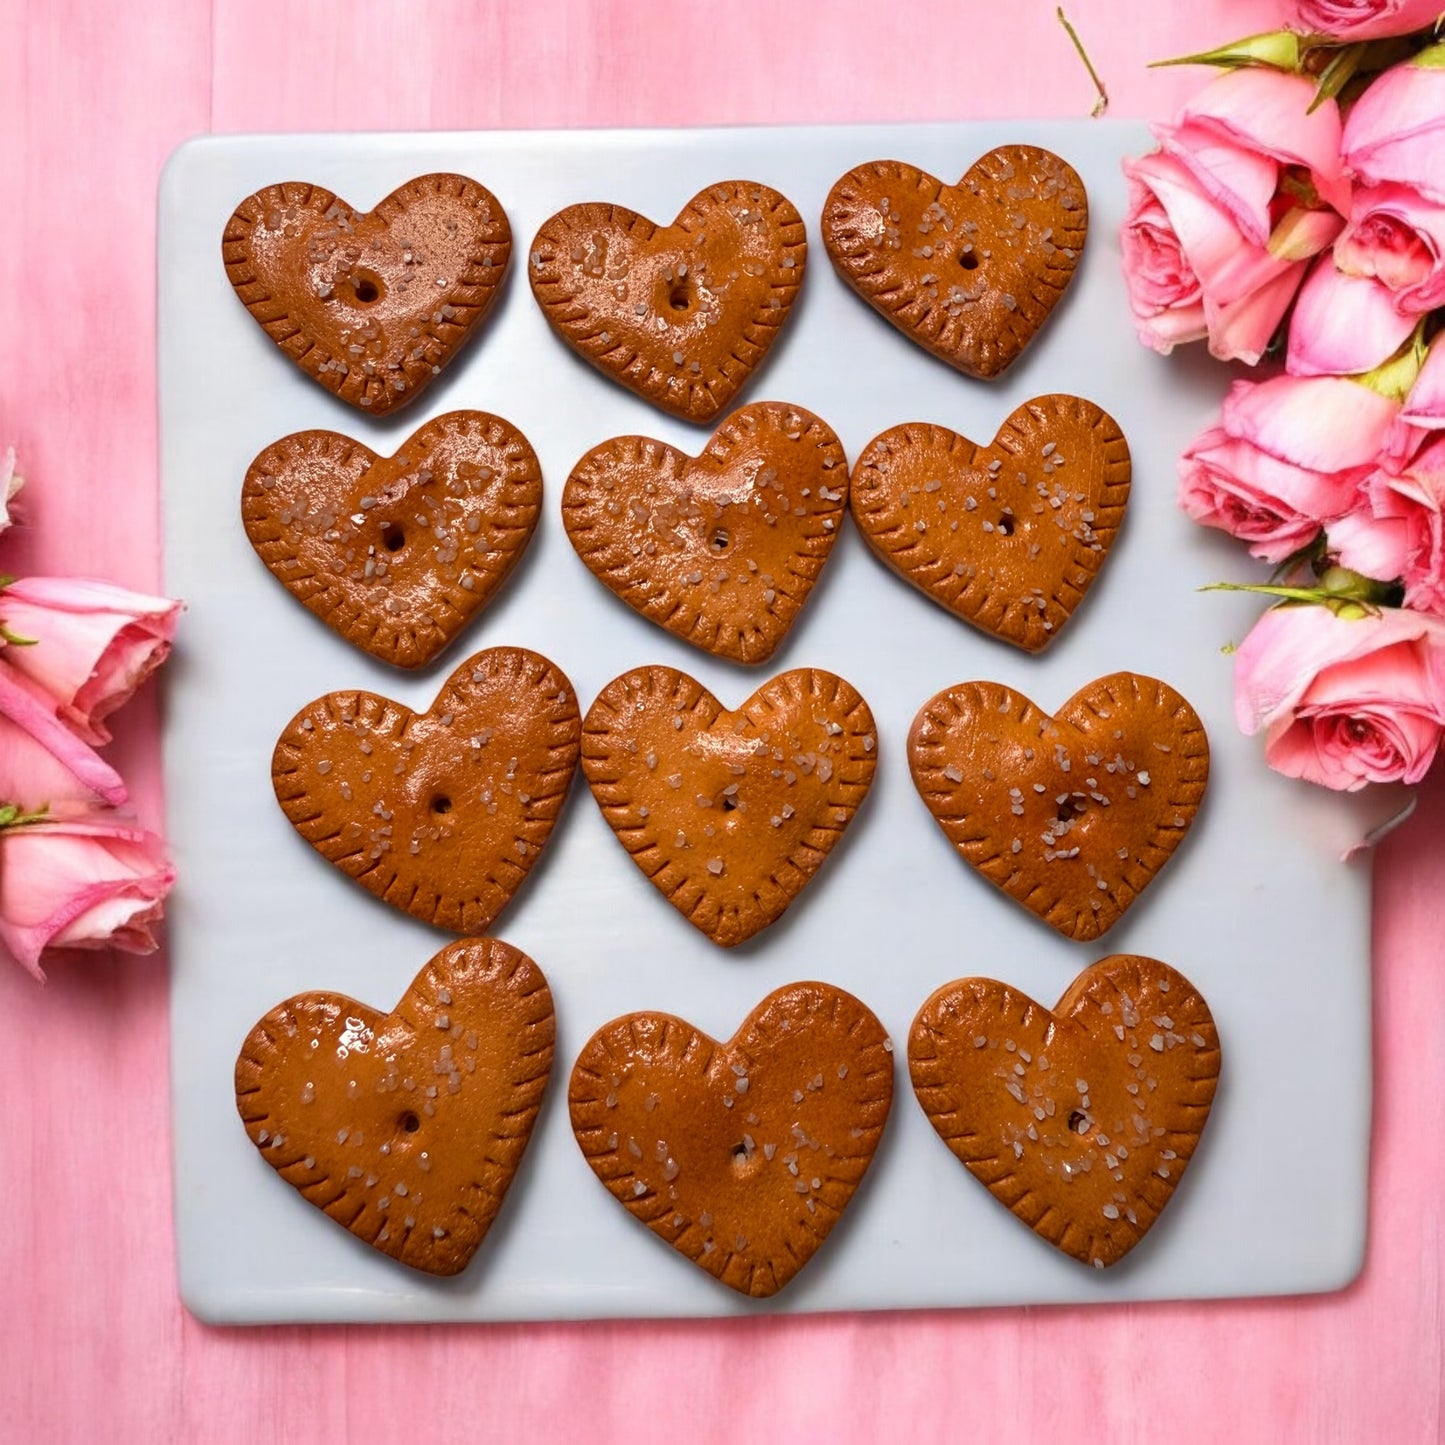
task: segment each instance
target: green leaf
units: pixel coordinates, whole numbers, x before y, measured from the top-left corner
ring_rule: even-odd
[[[1316,91],[1307,113],[1312,113],[1328,102],[1337,98],[1359,69],[1369,48],[1368,42],[1359,42],[1336,51],[1319,75]]]
[[[1091,118],[1098,118],[1107,110],[1109,99],[1103,82],[1095,68],[1075,28],[1068,19],[1061,4],[1056,11],[1057,19],[1064,29],[1096,89],[1097,99],[1091,111]]]

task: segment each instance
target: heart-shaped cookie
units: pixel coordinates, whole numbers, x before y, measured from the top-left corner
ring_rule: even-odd
[[[454,1275],[466,1266],[495,1218],[529,1141],[551,1068],[555,1028],[551,995],[540,969],[516,948],[495,939],[453,943],[424,965],[395,1009],[385,1015],[340,993],[312,992],[289,998],[260,1019],[243,1044],[235,1068],[236,1103],[247,1132],[267,1163],[306,1199],[366,1243],[414,1268],[438,1275]]]
[[[966,682],[937,694],[917,713],[909,736],[909,759],[915,786],[949,839],[972,867],[1063,935],[1082,941],[1098,938],[1114,925],[1177,848],[1194,819],[1209,777],[1209,747],[1202,723],[1189,703],[1166,683],[1132,673],[1117,673],[1091,681],[1050,717],[1015,690],[994,682]]]
[[[569,1105],[574,1132],[593,1172],[632,1214],[703,1270],[742,1294],[763,1298],[779,1291],[809,1261],[847,1206],[873,1158],[892,1103],[892,1047],[879,1020],[857,998],[827,984],[806,981],[781,988],[762,1001],[727,1044],[717,1042],[682,1020],[667,1014],[639,1013],[616,1019],[597,1032],[583,1050],[570,1076]]]
[[[875,160],[850,171],[832,187],[822,217],[822,238],[840,276],[871,306],[913,340],[957,369],[981,379],[996,376],[1016,360],[1038,331],[1071,281],[1087,236],[1088,207],[1085,189],[1074,169],[1056,155],[1034,146],[1008,145],[989,152],[974,163],[954,187],[904,162]]]
[[[624,207],[600,202],[572,205],[545,221],[533,241],[528,272],[534,294],[555,332],[585,360],[663,410],[692,421],[709,422],[723,410],[764,357],[788,315],[803,274],[807,252],[804,224],[792,203],[772,189],[746,180],[711,184],[689,202],[671,225],[662,227]]]
[[[915,1094],[934,1128],[956,1157],[1011,1211],[1050,1244],[1098,1269],[1116,1262],[1139,1242],[1168,1202],[1196,1149],[1216,1091],[1221,1059],[1218,1037],[1207,1004],[1186,978],[1162,962],[1116,954],[1082,971],[1052,1011],[1005,984],[977,977],[946,984],[923,1005],[909,1036],[909,1066]]]
[[[563,520],[574,547],[592,572],[635,610],[704,650],[742,662],[759,663],[770,657],[800,611],[834,545],[847,501],[847,459],[834,433],[812,413],[780,403],[758,403],[736,411],[720,426],[698,458],[644,436],[617,437],[587,452],[570,475],[563,496]]]
[[[905,579],[965,621],[1033,653],[1056,637],[1084,596],[1104,562],[1122,519],[1130,488],[1131,465],[1128,445],[1114,420],[1091,402],[1067,395],[1047,395],[1024,403],[1004,422],[992,444],[984,448],[943,427],[915,422],[891,429],[868,443],[854,470],[850,506],[868,546]]]
[[[494,921],[538,859],[555,825],[578,760],[580,721],[569,679],[544,657],[521,648],[501,647],[475,654],[451,673],[428,712],[417,713],[385,697],[362,691],[331,692],[306,705],[286,726],[273,752],[272,779],[278,801],[298,833],[328,860],[381,899],[431,924],[460,933],[481,933]]]
[[[242,518],[248,537],[265,564],[293,595],[348,641],[385,661],[407,668],[422,666],[443,650],[502,585],[530,540],[540,508],[542,481],[537,459],[525,437],[505,419],[470,410],[442,415],[419,429],[389,457],[379,457],[361,443],[335,432],[311,431],[285,436],[260,454],[248,470],[242,490]]]
[[[694,679],[675,669],[655,665],[634,670],[611,681],[594,701],[583,722],[582,765],[590,787],[607,821],[646,877],[694,926],[725,948],[741,943],[777,919],[800,893],[841,837],[871,785],[877,757],[875,722],[866,702],[845,680],[817,668],[784,672],[763,685],[736,711],[730,711]]]
[[[494,304],[511,254],[511,227],[497,198],[476,182],[456,174],[428,174],[405,182],[369,212],[359,213],[329,191],[302,181],[270,185],[241,202],[225,227],[222,249],[227,275],[239,298],[284,354],[339,398],[374,415],[383,415],[415,397],[454,356]]]

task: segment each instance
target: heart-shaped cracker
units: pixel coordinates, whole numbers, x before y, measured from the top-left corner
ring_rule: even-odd
[[[293,362],[341,399],[374,415],[383,415],[415,397],[454,356],[494,304],[511,254],[511,227],[497,198],[476,182],[456,174],[428,174],[405,182],[369,212],[359,213],[329,191],[302,181],[270,185],[241,202],[225,227],[222,249],[228,279],[254,318]]]
[[[1091,681],[1050,717],[1015,690],[993,682],[966,682],[937,694],[917,713],[909,736],[909,759],[915,785],[949,839],[973,868],[1061,933],[1082,942],[1098,938],[1114,925],[1177,848],[1195,817],[1209,777],[1209,748],[1202,723],[1185,698],[1161,681],[1120,672]]]
[[[450,944],[425,965],[393,1011],[383,1014],[342,994],[304,993],[279,1004],[257,1023],[243,1044],[235,1068],[236,1103],[249,1135],[267,1163],[306,1199],[366,1243],[410,1266],[438,1275],[453,1275],[467,1266],[502,1204],[531,1135],[552,1063],[555,1027],[550,991],[539,967],[510,944],[490,939]]]
[[[711,184],[687,203],[672,225],[662,227],[622,206],[599,202],[572,205],[545,221],[533,241],[528,272],[534,294],[557,334],[592,365],[665,411],[692,421],[709,422],[725,408],[773,344],[797,294],[806,261],[805,227],[793,204],[774,190],[747,180]]]
[[[917,343],[961,371],[981,379],[996,376],[1016,360],[1041,327],[1071,280],[1087,235],[1088,207],[1085,189],[1074,169],[1054,154],[1033,146],[1011,145],[994,149],[976,161],[954,187],[904,162],[869,162],[847,173],[831,189],[822,217],[823,241],[840,275],[865,301]]]
[[[938,1134],[969,1171],[1041,1237],[1076,1259],[1099,1268],[1115,1263],[1139,1242],[1168,1203],[1197,1146],[1215,1094],[1222,1056],[1209,1007],[1187,979],[1163,963],[1145,957],[1114,955],[1082,971],[1052,1011],[1002,983],[974,977],[945,985],[925,1003],[911,1030],[908,1061],[915,1094]]]
[[[379,457],[361,443],[335,432],[311,431],[285,436],[262,452],[247,471],[242,494],[242,516],[248,537],[265,564],[292,594],[344,638],[385,661],[407,668],[423,666],[443,650],[502,585],[530,540],[540,508],[542,481],[537,459],[525,437],[506,420],[481,412],[454,412],[433,419],[406,440],[391,457]]]
[[[1115,421],[1093,403],[1068,395],[1046,395],[1022,404],[1003,424],[992,444],[984,448],[945,428],[917,422],[893,428],[868,443],[855,468],[850,506],[868,545],[901,576],[962,619],[1028,651],[1039,651],[1058,635],[1101,569],[1121,522],[1130,489],[1131,464],[1128,445]]]
[[[591,571],[635,610],[710,653],[754,664],[770,657],[800,611],[835,543],[847,500],[847,459],[834,433],[812,413],[780,403],[758,403],[731,414],[696,458],[644,436],[618,437],[591,450],[574,468],[563,494],[563,518],[570,540]]]
[[[577,764],[580,724],[577,704],[569,680],[544,657],[521,648],[500,647],[468,657],[446,680],[430,710],[419,714],[385,697],[361,691],[330,692],[307,705],[288,723],[275,748],[271,774],[277,798],[296,831],[331,863],[388,903],[441,928],[472,934],[484,932],[513,896],[549,839]]]
[[[781,988],[764,999],[727,1043],[718,1043],[676,1016],[636,1013],[607,1023],[585,1046],[570,1076],[569,1105],[574,1132],[592,1170],[628,1211],[706,1272],[743,1294],[761,1298],[776,1293],[809,1261],[846,1208],[874,1156],[891,1105],[893,1085],[892,1047],[879,1020],[858,999],[825,983],[803,982]]]
[[[872,782],[876,761],[876,728],[867,703],[845,680],[819,669],[799,669],[780,674],[763,685],[736,711],[730,711],[689,675],[661,665],[635,669],[611,681],[594,701],[583,722],[582,763],[586,779],[608,823],[647,878],[694,926],[725,948],[741,943],[777,919],[800,893],[843,834]]]

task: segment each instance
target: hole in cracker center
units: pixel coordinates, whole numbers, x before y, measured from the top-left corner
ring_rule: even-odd
[[[422,1122],[415,1112],[407,1110],[398,1117],[398,1127],[402,1132],[410,1134],[419,1131]]]
[[[757,1166],[755,1162],[758,1152],[755,1145],[750,1147],[748,1141],[740,1141],[733,1146],[731,1152],[731,1163],[734,1176],[740,1178],[752,1173]]]
[[[449,813],[452,809],[452,801],[448,796],[440,795],[432,800],[431,807],[432,812],[440,815]]]
[[[398,552],[405,544],[405,534],[395,523],[385,522],[382,525],[382,543],[389,552]]]
[[[383,299],[385,292],[385,283],[379,275],[370,271],[357,269],[352,271],[347,278],[350,294],[348,299],[363,306],[370,306]]]
[[[729,531],[720,527],[714,529],[708,539],[709,549],[716,555],[724,555],[731,549],[733,540]]]
[[[1068,1115],[1067,1126],[1070,1131],[1082,1135],[1087,1131],[1089,1123],[1088,1117],[1083,1111],[1075,1109]]]
[[[966,270],[975,270],[979,264],[979,257],[971,247],[962,252],[959,258],[959,265]]]

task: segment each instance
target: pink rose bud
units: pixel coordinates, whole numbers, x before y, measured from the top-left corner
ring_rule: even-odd
[[[0,450],[0,532],[7,530],[15,520],[11,513],[9,505],[23,486],[23,479],[16,469],[16,455],[13,446]]]
[[[13,582],[0,593],[0,622],[12,635],[34,640],[33,645],[6,647],[3,659],[53,701],[58,716],[88,742],[99,745],[111,740],[102,720],[124,702],[169,653],[180,607],[177,601],[132,592],[108,583],[84,579],[32,577]]]
[[[1309,259],[1328,246],[1342,227],[1350,193],[1339,160],[1340,120],[1333,101],[1310,113],[1311,85],[1301,77],[1266,68],[1234,70],[1216,79],[1184,107],[1174,124],[1157,128],[1162,150],[1124,163],[1131,199],[1120,239],[1131,306],[1141,340],[1158,350],[1207,336],[1212,355],[1255,363],[1262,356],[1302,281]]]
[[[136,826],[97,814],[69,821],[44,821],[0,828],[0,942],[36,979],[44,979],[39,957],[46,948],[111,948],[134,953],[150,952],[157,946],[153,931],[175,877],[161,838]]]
[[[1352,42],[1407,35],[1433,25],[1441,12],[1440,0],[1296,0],[1297,23],[1307,33]]]
[[[1276,563],[1313,541],[1324,526],[1359,505],[1359,485],[1375,464],[1381,445],[1399,410],[1399,404],[1356,382],[1336,377],[1308,381],[1282,375],[1263,382],[1235,382],[1223,406],[1219,424],[1197,437],[1181,458],[1179,501],[1186,513],[1203,525],[1215,527],[1250,543],[1251,555]]]
[[[1266,761],[1278,772],[1339,790],[1355,791],[1372,782],[1418,782],[1432,766],[1445,726],[1445,621],[1412,610],[1388,608],[1340,616],[1324,605],[1273,607],[1261,617],[1235,655],[1235,700],[1238,723],[1245,733],[1264,732]]]

